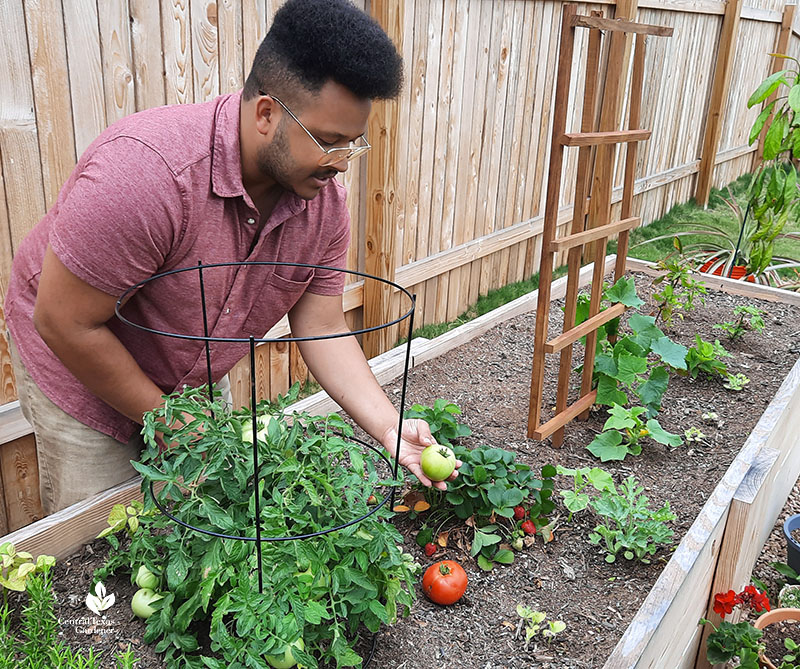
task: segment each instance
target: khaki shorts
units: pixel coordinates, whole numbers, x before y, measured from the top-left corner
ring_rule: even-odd
[[[33,381],[21,361],[13,341],[8,337],[12,362],[16,378],[16,386],[23,415],[33,427],[36,440],[40,493],[43,512],[48,515],[137,476],[129,461],[138,459],[144,446],[142,437],[137,431],[126,445],[85,425],[62,410],[46,397]]]

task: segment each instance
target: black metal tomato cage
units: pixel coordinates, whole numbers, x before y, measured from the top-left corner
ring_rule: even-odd
[[[187,340],[203,341],[205,345],[209,399],[214,402],[210,346],[211,342],[249,343],[251,410],[253,433],[253,490],[255,506],[255,537],[232,535],[196,527],[181,520],[171,513],[157,500],[152,481],[150,487],[150,494],[158,509],[176,523],[194,531],[220,538],[255,542],[259,591],[263,595],[262,542],[283,541],[305,539],[330,533],[360,522],[375,513],[387,503],[393,508],[396,488],[392,487],[391,493],[367,513],[340,525],[317,532],[300,535],[277,537],[262,537],[260,520],[261,512],[258,492],[260,464],[258,450],[258,430],[256,409],[255,356],[255,343],[297,342],[334,339],[377,331],[408,320],[408,336],[402,380],[395,460],[393,464],[383,451],[355,437],[348,438],[370,449],[381,457],[392,472],[394,482],[398,482],[399,460],[410,356],[415,306],[415,296],[394,282],[357,271],[313,264],[281,262],[255,261],[206,264],[199,260],[197,266],[179,268],[157,274],[132,286],[123,293],[116,303],[115,312],[120,321],[135,328],[161,336]],[[209,333],[205,293],[204,270],[223,267],[247,267],[251,266],[288,266],[341,272],[386,284],[406,295],[410,301],[410,308],[401,316],[384,324],[341,333],[314,336],[273,338],[251,336],[242,338],[212,337]],[[173,274],[194,271],[198,273],[204,336],[193,335],[157,330],[131,321],[121,314],[121,308],[126,298],[148,283]]]

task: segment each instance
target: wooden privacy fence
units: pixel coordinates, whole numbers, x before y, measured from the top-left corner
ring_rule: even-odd
[[[392,279],[418,296],[417,325],[454,319],[486,291],[531,276],[539,262],[560,17],[563,3],[558,0],[356,0],[379,20],[398,45],[405,62],[406,85],[398,101],[376,105],[368,133],[375,149],[343,176],[349,195],[353,240],[348,267]],[[81,152],[109,123],[138,110],[163,104],[206,100],[241,87],[254,53],[280,3],[273,0],[8,0],[0,3],[4,39],[0,41],[0,273],[0,286],[6,285],[14,249],[52,203]],[[645,224],[711,185],[721,185],[750,170],[758,148],[747,146],[748,130],[758,110],[746,110],[747,96],[775,66],[768,54],[780,48],[798,56],[799,19],[783,0],[779,0],[629,0],[631,20],[674,28],[672,39],[651,41],[645,68],[641,125],[653,131],[637,155],[633,210]],[[350,322],[358,326],[386,320],[407,309],[397,294],[369,280],[348,285],[344,300]],[[258,386],[260,395],[274,395],[308,374],[294,347],[282,343],[259,347]],[[564,161],[557,234],[565,233],[575,190],[575,154]],[[19,471],[0,466],[7,504],[19,506],[31,481],[19,483]],[[6,345],[0,340],[3,403],[16,398]],[[391,347],[402,332],[395,327],[363,342],[370,355]],[[567,130],[579,127],[581,90],[568,91]],[[615,160],[612,218],[619,219],[624,161]],[[616,1],[577,3],[580,15],[598,11],[613,19]],[[581,59],[575,62],[575,82],[586,79]],[[575,54],[585,53],[584,37],[576,39]],[[248,370],[234,370],[234,389]],[[284,321],[271,334],[289,333]],[[5,414],[16,420],[12,405]]]

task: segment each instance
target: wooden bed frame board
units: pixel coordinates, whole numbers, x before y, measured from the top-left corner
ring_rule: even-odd
[[[747,579],[764,542],[800,473],[800,431],[787,426],[800,420],[800,358],[785,379],[742,448],[712,493],[604,666],[608,669],[626,667],[694,667],[701,630],[696,624],[700,617],[706,616],[715,576],[720,569]],[[750,498],[759,503],[747,516],[759,529],[753,538],[760,543],[744,548],[739,542],[745,532],[739,527],[742,511],[733,503],[740,498],[743,504]],[[763,473],[765,458],[771,457],[770,450],[777,450],[782,455],[774,459],[768,474]],[[728,586],[716,585],[728,589],[746,584],[731,582]],[[758,492],[753,491],[753,484],[761,478]]]

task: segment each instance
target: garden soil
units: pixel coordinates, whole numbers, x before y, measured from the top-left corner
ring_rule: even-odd
[[[665,430],[680,434],[694,426],[704,434],[702,440],[672,448],[645,439],[642,455],[602,465],[618,482],[631,475],[641,482],[654,509],[668,501],[675,515],[673,545],[660,549],[650,565],[620,558],[611,565],[587,537],[598,522],[590,509],[576,514],[570,523],[557,495],[553,540],[545,544],[541,537],[515,555],[514,563],[485,573],[469,555],[470,528],[452,523],[447,546],[428,559],[414,540],[424,518],[398,517],[397,524],[404,537],[404,547],[425,567],[442,558],[458,560],[468,572],[469,586],[461,601],[445,608],[428,601],[416,586],[417,601],[406,618],[377,634],[370,666],[376,669],[444,669],[601,668],[669,558],[800,354],[800,308],[713,292],[697,308],[670,327],[662,327],[670,338],[690,347],[697,333],[707,340],[719,339],[732,356],[726,360],[730,371],[744,373],[751,381],[741,392],[725,389],[719,379],[672,376],[658,418]],[[601,409],[592,410],[588,420],[569,423],[561,449],[526,437],[535,316],[533,312],[505,321],[478,338],[409,371],[408,402],[430,405],[440,397],[457,404],[473,434],[460,442],[469,448],[484,444],[513,451],[519,460],[539,470],[545,463],[575,468],[601,464],[585,448],[602,428],[607,413]],[[164,664],[142,642],[145,623],[131,616],[127,603],[134,589],[125,576],[106,583],[119,602],[100,620],[83,605],[94,567],[101,563],[107,547],[100,539],[56,566],[55,579],[61,637],[73,644],[105,651],[104,667],[114,667],[111,654],[130,645],[141,659],[137,669],[159,668]],[[515,609],[520,603],[567,623],[565,631],[548,645],[538,637],[526,645],[524,627]],[[755,574],[772,585],[779,576],[768,564],[786,559],[779,524],[790,513],[800,511],[800,491],[795,489],[765,548]],[[765,310],[766,328],[732,341],[712,326],[731,319],[736,305],[755,305]],[[547,355],[544,411],[553,411],[558,355]],[[637,292],[648,304],[640,310],[646,313],[653,307],[651,278],[636,273]],[[552,303],[550,336],[561,332],[561,302]],[[391,397],[400,398],[400,380],[386,386]],[[570,488],[572,479],[557,476],[556,490]],[[371,652],[368,638],[358,648],[365,657]],[[580,346],[576,346],[575,365],[579,364]],[[711,411],[717,419],[703,419]]]

